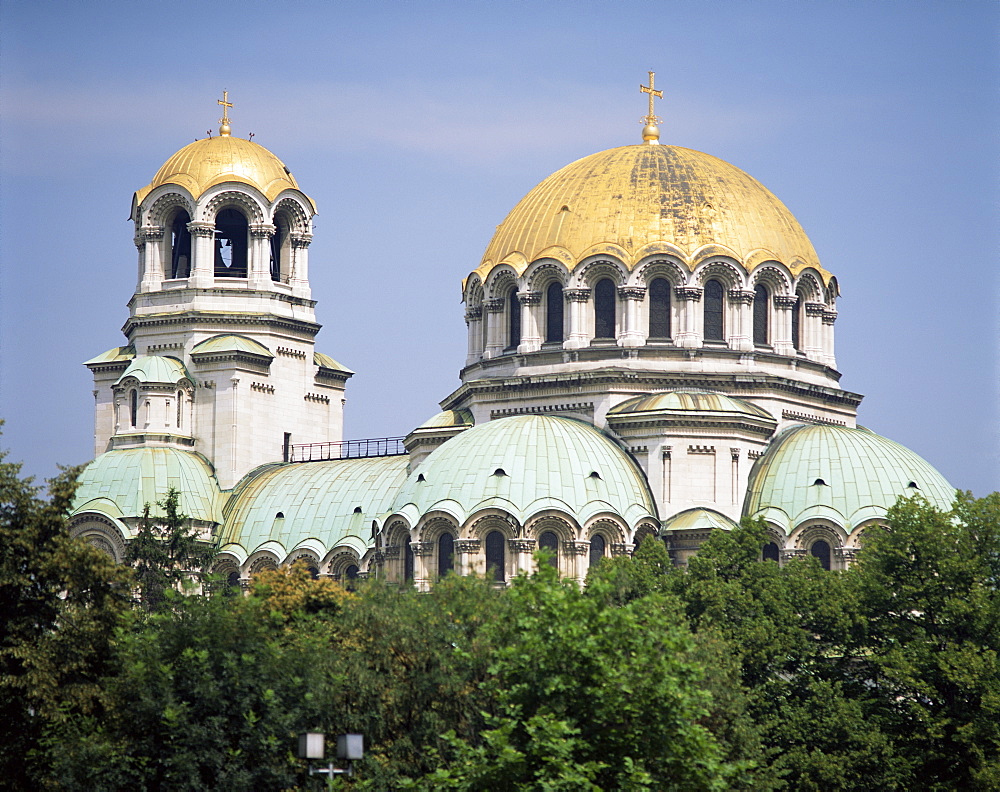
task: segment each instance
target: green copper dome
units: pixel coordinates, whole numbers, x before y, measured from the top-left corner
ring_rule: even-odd
[[[179,509],[185,516],[208,522],[221,522],[221,508],[223,499],[214,476],[214,472],[205,458],[195,453],[172,448],[146,448],[114,450],[101,455],[87,465],[81,475],[73,507],[73,514],[92,511],[118,518],[139,517],[148,502],[153,516],[162,516],[163,510],[157,505],[172,488],[180,494]]]
[[[321,556],[338,545],[347,545],[363,556],[371,540],[373,519],[378,521],[390,511],[392,500],[406,476],[407,457],[393,456],[278,465],[265,468],[247,479],[233,491],[221,537],[222,550],[249,556],[269,542],[275,542],[274,550],[281,560],[296,547],[307,545],[317,550]]]
[[[194,382],[194,378],[189,375],[183,363],[175,358],[151,355],[134,358],[115,384],[123,382],[126,378],[133,377],[143,383],[176,383],[184,379]]]
[[[642,472],[622,449],[590,424],[563,417],[529,415],[499,419],[467,429],[438,448],[410,474],[392,509],[405,515],[413,522],[434,509],[450,514],[460,523],[476,512],[490,507],[504,510],[523,522],[540,511],[553,508],[571,515],[582,523],[599,512],[618,513],[633,528],[641,519],[655,515],[655,507]]]
[[[829,519],[849,532],[865,521],[882,517],[900,496],[919,494],[939,508],[950,509],[956,490],[928,463],[912,451],[867,429],[830,426],[794,425],[780,433],[752,467],[743,513],[750,517],[762,516],[789,531],[809,519]]]
[[[673,413],[725,413],[745,415],[760,419],[774,421],[773,417],[763,409],[747,402],[718,392],[687,390],[675,390],[647,394],[631,398],[617,405],[608,411],[608,416],[666,411]]]

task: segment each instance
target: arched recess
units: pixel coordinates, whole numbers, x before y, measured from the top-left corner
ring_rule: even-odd
[[[322,568],[327,569],[330,575],[341,581],[357,578],[361,567],[361,560],[353,550],[340,547],[328,554]],[[350,567],[354,567],[354,572],[349,574]]]
[[[662,277],[657,277],[648,282],[646,296],[647,301],[648,335],[648,340],[670,340],[672,331],[672,296],[673,286],[670,281]]]
[[[771,294],[767,286],[759,282],[754,288],[754,293],[752,310],[753,320],[753,342],[755,346],[765,346],[770,343],[771,309]]]
[[[513,285],[507,293],[505,300],[506,338],[505,351],[511,352],[516,350],[521,341],[522,335],[522,313],[516,285]]]
[[[303,565],[313,579],[319,578],[321,567],[321,562],[319,558],[315,553],[308,551],[295,551],[286,560],[285,565],[290,567],[299,564]]]
[[[558,570],[561,576],[570,577],[576,575],[574,555],[570,551],[578,534],[577,526],[571,519],[563,515],[548,513],[535,518],[525,526],[525,535],[534,539],[536,548],[551,553],[549,563]]]
[[[386,579],[392,582],[400,582],[405,580],[405,572],[406,552],[411,540],[410,528],[405,521],[398,519],[392,522],[384,529],[382,549],[384,568]]]
[[[263,572],[269,570],[276,570],[279,565],[279,560],[269,553],[265,552],[251,557],[248,561],[246,565],[248,576],[252,581]]]
[[[828,570],[841,568],[839,551],[844,547],[846,536],[844,531],[840,527],[825,523],[814,523],[801,526],[793,532],[793,544],[798,550],[803,550],[809,555],[819,558],[823,568]]]
[[[238,562],[230,557],[217,558],[210,570],[211,587],[213,591],[220,591],[225,594],[232,595],[240,593],[242,586],[242,578]]]
[[[704,282],[702,304],[703,302],[703,337],[706,342],[724,342],[726,338],[725,305],[725,289],[721,281],[716,278],[710,278]]]
[[[593,290],[594,316],[594,338],[598,340],[607,340],[616,338],[617,312],[617,298],[615,282],[608,278],[602,278],[595,283]]]
[[[181,279],[189,277],[191,273],[192,251],[192,240],[188,225],[191,221],[191,215],[183,206],[176,206],[165,225],[163,259],[165,279]]]
[[[564,293],[562,282],[553,280],[545,287],[545,329],[544,342],[561,344],[565,339],[565,316]]]
[[[70,523],[70,534],[75,538],[82,539],[92,546],[108,555],[118,563],[123,563],[125,558],[126,543],[121,528],[110,519],[102,515],[94,513],[83,513],[73,517]]]
[[[214,219],[215,226],[214,245],[214,273],[216,278],[246,278],[248,274],[249,258],[249,220],[240,207],[228,205],[219,210]]]
[[[439,512],[437,516],[424,519],[418,527],[417,535],[422,544],[431,546],[430,556],[425,556],[425,563],[428,567],[425,571],[428,577],[441,577],[449,572],[457,569],[457,560],[455,548],[455,542],[458,538],[459,530],[457,525],[452,518],[443,516]]]
[[[509,563],[508,559],[509,555],[507,546],[508,541],[503,531],[494,528],[486,533],[483,542],[484,546],[485,566],[487,578],[498,583],[505,583],[508,578],[507,568]]]

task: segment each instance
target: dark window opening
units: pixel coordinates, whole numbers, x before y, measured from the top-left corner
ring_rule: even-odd
[[[915,489],[919,489],[919,487],[915,481],[910,481],[907,486],[908,488]]]
[[[276,519],[284,519],[284,513],[280,511],[276,513],[275,518]]]
[[[813,486],[826,486],[826,484],[825,480],[821,478],[818,478],[814,480]]]
[[[308,564],[306,568],[309,573],[311,578],[315,580],[319,578],[319,571],[318,567],[313,564]]]
[[[592,471],[589,475],[590,478],[595,479],[601,479],[600,473],[596,471]]]
[[[777,562],[779,561],[779,549],[776,543],[771,542],[764,545],[762,552],[762,556],[764,560],[769,560]]]
[[[239,592],[241,588],[240,574],[238,570],[234,570],[229,572],[226,578],[226,584],[224,590],[224,594],[228,596],[233,596]]]
[[[606,546],[606,541],[603,535],[596,534],[591,537],[589,552],[589,564],[592,568],[604,558]]]
[[[362,513],[362,507],[358,506],[354,508],[353,513],[358,514]]]
[[[138,410],[138,395],[137,390],[133,389],[130,394],[130,423],[133,428],[137,426]]]
[[[562,284],[554,282],[549,285],[546,291],[546,327],[545,342],[550,343],[561,343],[564,339],[564,299]]]
[[[768,344],[769,327],[769,296],[767,288],[761,284],[755,287],[753,303],[753,341],[755,345],[764,345]]]
[[[354,580],[358,578],[359,570],[358,566],[352,564],[347,566],[345,570],[345,577],[349,580]]]
[[[425,478],[424,474],[420,473],[417,478],[417,482],[424,482]]]
[[[182,423],[182,414],[183,394],[182,390],[177,392],[176,413],[176,425],[178,429],[181,429]]]
[[[508,339],[509,337],[508,349],[514,350],[521,342],[521,307],[518,299],[516,287],[510,290],[508,298]]]
[[[438,544],[438,575],[443,576],[454,569],[454,537],[449,533],[444,533],[439,537]]]
[[[502,468],[498,468],[494,471],[493,475],[496,476],[505,476],[507,475],[504,469]]]
[[[404,581],[411,582],[414,578],[414,556],[412,548],[409,542],[407,540],[404,544]]]
[[[610,279],[602,279],[597,284],[594,290],[595,339],[615,339],[616,308],[615,299],[615,285]]]
[[[795,303],[792,308],[791,319],[791,325],[792,345],[796,351],[801,351],[800,334],[800,314],[801,298],[797,297]]]
[[[821,540],[813,543],[810,549],[810,554],[819,559],[823,569],[829,571],[831,568],[831,550],[830,545],[826,542]]]
[[[724,341],[724,318],[723,287],[717,280],[709,280],[704,286],[704,341]]]
[[[283,438],[283,446],[282,457],[284,462],[290,462],[291,444],[291,433],[285,431]]]
[[[282,253],[287,241],[288,233],[287,229],[281,222],[275,222],[276,228],[270,239],[270,276],[272,281],[282,281]]]
[[[497,582],[505,582],[505,537],[500,531],[492,531],[487,536],[485,542],[485,548],[487,572],[487,577]]]
[[[243,214],[231,207],[219,212],[216,218],[215,237],[215,277],[224,277],[247,278],[249,225]]]
[[[558,569],[558,537],[553,531],[545,531],[539,537],[538,542],[539,548],[547,551],[552,555],[547,559],[550,566]]]
[[[170,278],[186,278],[190,276],[191,249],[191,237],[187,225],[190,221],[190,215],[185,211],[180,211],[175,216],[171,226],[171,234],[170,238],[171,248]]]
[[[656,278],[649,285],[649,337],[655,339],[670,339],[671,329],[670,313],[671,309],[671,284],[663,278]]]

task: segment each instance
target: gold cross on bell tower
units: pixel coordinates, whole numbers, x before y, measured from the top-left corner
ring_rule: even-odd
[[[645,125],[643,131],[643,140],[648,143],[657,143],[659,139],[659,131],[657,126],[662,120],[654,114],[654,98],[662,98],[663,94],[662,90],[655,90],[655,72],[651,71],[648,72],[650,85],[647,87],[640,83],[640,92],[649,94],[649,104],[648,115],[641,119]]]
[[[223,106],[223,116],[220,120],[220,135],[224,136],[228,136],[231,131],[228,114],[228,110],[234,106],[233,103],[228,102],[228,91],[224,90],[223,93],[223,99],[217,101],[217,104]]]

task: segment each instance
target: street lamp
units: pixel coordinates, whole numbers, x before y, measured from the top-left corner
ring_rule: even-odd
[[[299,735],[299,758],[309,760],[309,775],[326,775],[329,783],[337,775],[353,776],[353,762],[363,758],[363,734],[351,734],[339,735],[337,739],[336,758],[346,762],[346,767],[342,769],[334,767],[333,761],[329,762],[327,767],[314,768],[311,764],[313,760],[323,761],[325,757],[325,734],[320,732],[309,732]]]

